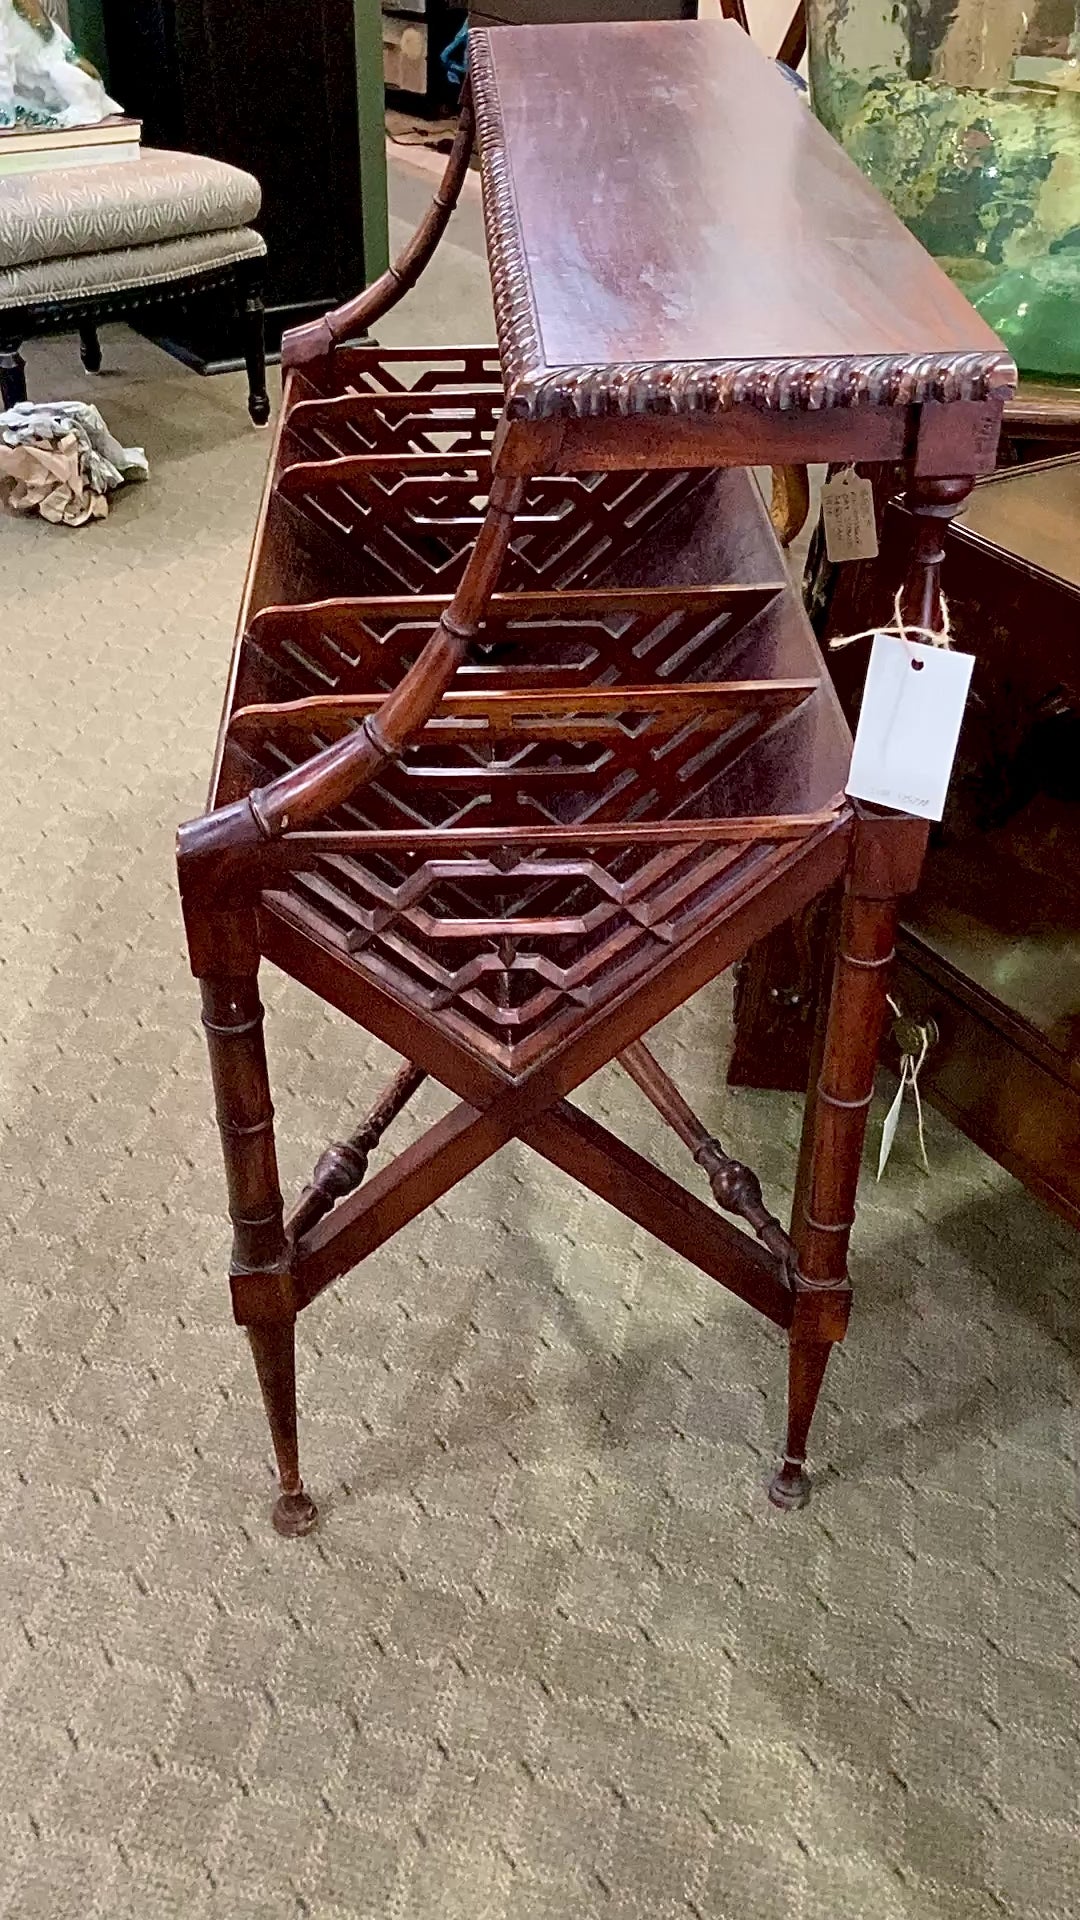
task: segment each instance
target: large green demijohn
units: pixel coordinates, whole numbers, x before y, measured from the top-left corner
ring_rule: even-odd
[[[996,330],[1026,373],[1080,381],[1080,0],[808,0],[812,96],[817,113]]]

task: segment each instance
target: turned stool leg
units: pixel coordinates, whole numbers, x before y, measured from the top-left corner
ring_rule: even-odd
[[[808,1438],[832,1345],[845,1336],[850,1307],[847,1259],[868,1111],[871,1103],[895,939],[899,898],[916,885],[926,841],[926,824],[903,816],[860,814],[855,823],[841,911],[831,993],[817,1045],[805,1113],[791,1234],[796,1249],[795,1306],[790,1332],[788,1425],[784,1457],[768,1488],[772,1503],[786,1509],[804,1506],[809,1498],[810,1482],[805,1467]]]
[[[21,353],[21,337],[10,333],[0,334],[0,406],[5,410],[27,401],[27,394],[25,362]]]
[[[240,976],[216,975],[202,979],[203,1021],[208,1043],[233,1227],[233,1247],[230,1275],[235,1315],[248,1331],[276,1456],[281,1489],[272,1517],[276,1530],[287,1537],[306,1533],[316,1524],[317,1510],[303,1486],[298,1465],[295,1377],[295,1311],[274,1140],[273,1115],[263,1035],[263,1014],[255,972]]]
[[[245,287],[242,303],[243,348],[248,384],[248,409],[251,420],[257,427],[269,423],[271,407],[266,384],[265,314],[261,284],[253,279]]]
[[[80,356],[85,370],[93,375],[99,373],[102,365],[102,351],[96,325],[91,322],[84,322],[79,326]]]

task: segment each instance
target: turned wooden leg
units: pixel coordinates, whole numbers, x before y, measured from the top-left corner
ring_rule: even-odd
[[[945,554],[945,538],[950,524],[972,492],[972,478],[919,478],[911,477],[905,495],[905,503],[914,520],[915,534],[910,566],[902,597],[902,612],[907,622],[933,632],[940,632],[943,626],[940,576]]]
[[[274,1447],[281,1491],[272,1513],[272,1524],[284,1537],[296,1537],[310,1532],[317,1523],[317,1509],[304,1487],[299,1473],[295,1368],[295,1319],[249,1326],[248,1333]]]
[[[831,1350],[831,1343],[793,1335],[789,1343],[788,1380],[788,1413],[785,1452],[768,1488],[770,1502],[781,1509],[792,1510],[804,1507],[810,1499],[811,1483],[805,1467],[808,1438]]]
[[[87,372],[94,374],[100,372],[102,361],[102,353],[96,325],[86,322],[79,326],[80,354],[82,363]]]
[[[768,1488],[772,1503],[786,1509],[805,1506],[811,1490],[805,1466],[809,1433],[832,1345],[845,1336],[850,1309],[847,1257],[869,1107],[872,1101],[890,969],[893,962],[899,898],[916,885],[926,842],[927,824],[897,815],[873,814],[860,808],[853,831],[834,960],[832,987],[819,1030],[805,1112],[791,1233],[796,1252],[794,1279],[796,1298],[790,1334],[788,1427],[783,1459]]]
[[[263,426],[270,420],[271,407],[266,385],[265,330],[264,304],[260,284],[249,281],[243,300],[243,348],[248,381],[248,410],[254,425]]]
[[[26,401],[27,395],[24,359],[21,352],[21,338],[10,334],[0,334],[0,401],[4,410]]]
[[[294,1346],[295,1308],[274,1141],[273,1113],[263,1035],[263,1013],[255,972],[214,975],[202,979],[203,1023],[207,1036],[233,1228],[230,1280],[236,1320],[247,1327],[277,1459],[281,1493],[272,1513],[277,1532],[291,1536],[310,1531],[317,1518],[316,1508],[304,1489],[298,1469]],[[233,939],[234,951],[242,948],[242,939]]]
[[[406,1061],[378,1097],[360,1125],[347,1140],[333,1143],[324,1151],[316,1165],[311,1181],[304,1191],[286,1227],[290,1240],[294,1245],[343,1198],[354,1191],[366,1177],[370,1155],[426,1077],[423,1070]]]

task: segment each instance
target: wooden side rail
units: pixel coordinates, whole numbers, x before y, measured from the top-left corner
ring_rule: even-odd
[[[419,387],[408,390],[420,391],[424,385],[437,385],[441,390],[454,383],[467,384],[474,375],[477,365],[483,363],[490,367],[497,382],[501,382],[501,377],[498,347],[489,340],[481,343],[424,345],[351,344],[340,349],[343,360],[365,370],[410,365],[422,367]]]
[[[465,85],[458,127],[442,180],[424,218],[399,257],[383,275],[357,297],[316,320],[283,335],[281,360],[283,371],[329,358],[338,342],[363,333],[395,305],[415,283],[433,255],[459,197],[475,142],[475,121],[469,83]]]
[[[703,613],[733,611],[741,625],[787,588],[788,582],[748,583],[687,587],[592,588],[492,593],[484,619],[484,628],[549,619],[569,623],[618,615],[661,617],[672,612]],[[449,595],[343,597],[289,605],[277,604],[264,607],[252,616],[247,629],[249,640],[267,649],[279,640],[298,641],[309,635],[351,639],[366,620],[381,621],[437,622],[452,603]]]
[[[628,825],[443,827],[427,829],[334,830],[288,833],[267,848],[271,859],[265,870],[295,871],[315,860],[334,854],[388,852],[444,853],[455,850],[466,853],[521,849],[567,851],[630,846],[703,845],[717,842],[737,845],[801,839],[833,825],[843,809],[844,795],[838,795],[832,807],[803,815],[727,816],[714,820],[651,821]]]
[[[485,388],[464,384],[460,387],[404,389],[383,392],[374,389],[353,390],[329,396],[295,401],[289,411],[284,430],[289,431],[323,421],[364,420],[371,416],[424,415],[447,416],[452,423],[458,415],[464,421],[471,421],[478,405],[489,413],[501,404],[503,393],[501,381]]]
[[[450,742],[456,733],[466,745],[478,744],[486,737],[521,740],[583,742],[626,736],[625,719],[636,714],[645,724],[633,734],[635,739],[667,734],[687,726],[703,731],[723,730],[746,715],[767,710],[773,720],[800,705],[818,690],[818,679],[800,679],[595,688],[582,691],[499,692],[445,695],[420,736]],[[341,695],[241,707],[231,717],[228,734],[235,743],[252,751],[275,733],[300,727],[329,732],[350,730],[370,715],[379,713],[386,695]]]
[[[474,477],[487,484],[491,473],[491,456],[485,450],[462,452],[364,452],[290,463],[280,470],[274,486],[283,497],[293,499],[324,487],[361,482],[370,479],[392,482],[397,478],[457,476]]]

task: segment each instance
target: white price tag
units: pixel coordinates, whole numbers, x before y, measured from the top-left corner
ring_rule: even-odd
[[[831,563],[876,558],[878,551],[873,484],[848,467],[828,481],[823,489],[822,500],[827,557]]]
[[[878,633],[874,637],[846,792],[853,797],[931,820],[942,819],[975,657]]]
[[[905,1061],[896,1095],[885,1117],[882,1130],[876,1179],[881,1180],[891,1155],[897,1133],[907,1082],[907,1062]]]

